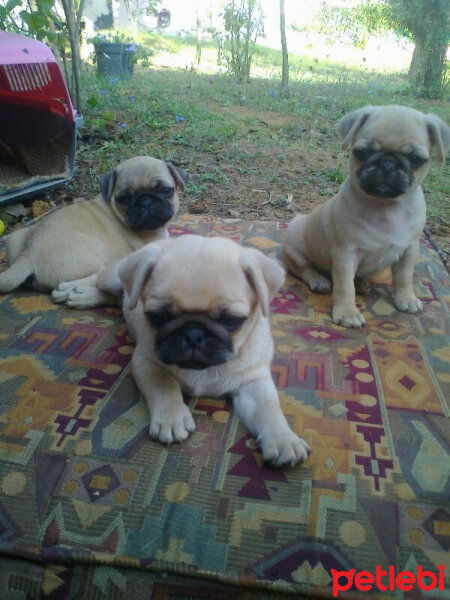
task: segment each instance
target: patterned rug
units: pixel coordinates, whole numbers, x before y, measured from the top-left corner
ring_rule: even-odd
[[[97,600],[272,598],[317,597],[362,598],[361,584],[375,579],[376,567],[390,573],[428,571],[429,592],[422,592],[416,583],[405,598],[449,598],[450,589],[439,591],[443,581],[450,588],[449,460],[448,456],[450,379],[449,321],[450,281],[433,248],[423,239],[421,260],[415,271],[415,284],[426,310],[420,315],[401,314],[392,307],[388,277],[383,275],[374,282],[368,295],[357,299],[368,324],[363,330],[349,330],[334,325],[330,319],[331,297],[312,294],[292,276],[272,303],[272,328],[276,349],[273,372],[285,414],[296,432],[304,436],[313,449],[312,457],[300,467],[278,471],[263,464],[255,443],[236,418],[228,399],[187,399],[198,429],[185,443],[167,447],[147,438],[148,414],[130,375],[129,362],[133,348],[118,309],[76,311],[53,304],[48,296],[22,291],[0,297],[0,399],[0,599]],[[191,232],[209,236],[224,236],[279,256],[285,224],[189,216],[180,216],[171,232],[175,235]],[[381,580],[386,592],[373,583],[373,598],[403,597],[387,575]],[[332,571],[352,571],[340,579]],[[366,581],[356,576],[366,570]],[[447,564],[445,573],[436,567]]]

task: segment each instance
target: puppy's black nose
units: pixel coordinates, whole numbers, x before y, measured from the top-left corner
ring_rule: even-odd
[[[184,344],[188,347],[194,349],[202,349],[205,344],[205,338],[204,331],[199,327],[194,325],[185,329],[182,334],[182,339]]]
[[[395,159],[390,157],[384,157],[381,161],[380,159],[379,165],[382,170],[385,174],[389,174],[394,172],[396,169],[397,165]]]

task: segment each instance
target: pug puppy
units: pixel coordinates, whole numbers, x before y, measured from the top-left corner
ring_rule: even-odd
[[[191,413],[183,401],[182,392],[195,396],[203,395],[216,397],[228,394],[233,396],[235,409],[251,433],[257,437],[264,460],[276,466],[293,465],[307,458],[310,451],[308,444],[291,430],[281,410],[278,396],[270,371],[273,349],[269,320],[269,303],[284,281],[284,271],[280,265],[257,250],[243,248],[234,242],[223,238],[205,238],[195,235],[184,235],[178,238],[161,240],[146,246],[99,273],[99,286],[115,294],[124,289],[123,308],[125,319],[136,342],[132,363],[134,378],[147,403],[150,415],[150,436],[168,444],[184,440],[196,428]]]
[[[149,156],[129,158],[101,179],[101,193],[92,200],[83,200],[61,208],[30,227],[13,232],[8,238],[6,248],[8,267],[0,276],[0,292],[9,292],[22,284],[39,291],[52,291],[54,301],[76,308],[117,303],[117,299],[96,288],[97,273],[106,266],[148,243],[168,235],[166,224],[176,213],[179,207],[178,190],[183,190],[187,181],[187,172],[170,164]],[[86,289],[90,295],[83,294]]]
[[[336,196],[315,209],[308,215],[298,215],[289,225],[283,247],[284,260],[288,270],[305,282],[313,292],[326,293],[332,289],[332,318],[335,323],[347,327],[361,327],[366,321],[355,305],[355,277],[364,278],[391,266],[393,278],[393,301],[398,310],[414,313],[422,310],[422,304],[413,291],[413,273],[416,256],[419,252],[419,238],[425,224],[426,210],[421,184],[429,169],[431,151],[434,146],[439,162],[444,162],[446,153],[450,145],[450,128],[436,116],[401,106],[368,106],[348,114],[339,121],[337,129],[344,149],[350,148],[349,175]],[[331,275],[332,281],[325,274]]]

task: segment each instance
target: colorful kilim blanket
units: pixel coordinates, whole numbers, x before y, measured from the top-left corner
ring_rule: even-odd
[[[449,318],[450,284],[448,274],[432,247],[424,238],[414,283],[426,310],[420,315],[400,314],[391,304],[391,288],[387,274],[379,276],[358,303],[367,321],[366,328],[353,330],[335,326],[330,319],[331,297],[313,294],[291,275],[272,303],[272,330],[276,347],[273,374],[288,421],[310,444],[314,452],[304,465],[279,471],[264,464],[253,440],[240,423],[229,399],[187,398],[196,422],[196,432],[184,443],[166,447],[148,438],[148,413],[130,374],[129,363],[133,347],[118,308],[77,311],[53,304],[49,296],[22,290],[0,297],[0,599],[94,600],[195,599],[327,597],[363,598],[362,583],[372,582],[372,598],[450,597],[449,459],[448,455],[450,379]],[[285,224],[184,215],[170,228],[173,235],[196,233],[207,236],[225,236],[278,257]],[[411,592],[401,590],[396,575],[403,570],[416,575],[422,570],[433,572],[421,583],[432,591],[422,591],[416,582]],[[376,581],[377,569],[388,574]],[[347,572],[338,581],[336,571]]]

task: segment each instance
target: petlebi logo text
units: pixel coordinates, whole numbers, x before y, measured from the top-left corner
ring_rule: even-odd
[[[419,565],[416,572],[406,571],[396,572],[394,566],[389,566],[387,570],[383,570],[380,566],[376,566],[375,573],[367,571],[356,572],[355,568],[348,571],[339,571],[331,568],[333,591],[333,596],[337,597],[340,592],[349,590],[354,587],[361,591],[371,591],[375,588],[381,591],[409,591],[416,587],[423,591],[444,590],[444,573],[446,566],[441,564],[437,568],[437,573],[429,570],[425,570]]]

